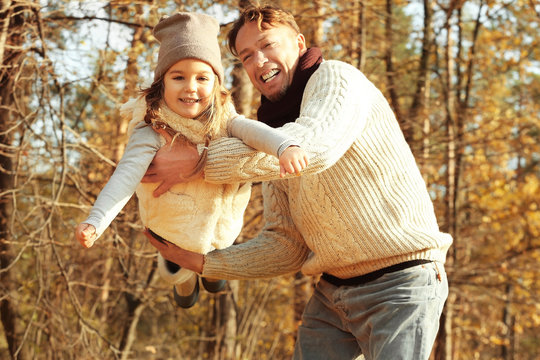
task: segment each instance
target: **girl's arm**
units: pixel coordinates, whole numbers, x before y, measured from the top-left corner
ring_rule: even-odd
[[[110,224],[129,200],[137,187],[160,145],[160,139],[158,134],[149,126],[144,123],[139,123],[135,127],[130,137],[124,153],[113,174],[99,195],[88,217],[83,223],[91,225],[95,228],[95,234],[94,241],[98,238]]]
[[[242,116],[238,116],[228,122],[228,130],[230,135],[240,139],[247,145],[255,149],[266,153],[278,157],[280,166],[280,176],[284,177],[287,173],[300,175],[300,172],[308,165],[308,157],[304,150],[300,148],[299,143],[280,130],[271,127],[261,122],[246,118]]]
[[[231,136],[238,138],[247,145],[255,149],[277,157],[279,157],[288,146],[300,146],[300,144],[282,131],[271,127],[261,122],[254,120],[245,118],[244,116],[238,116],[228,122],[228,131]]]

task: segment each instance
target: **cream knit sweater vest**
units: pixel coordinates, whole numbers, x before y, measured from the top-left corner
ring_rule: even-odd
[[[202,180],[174,185],[168,192],[157,198],[151,194],[158,184],[140,183],[136,191],[142,223],[153,232],[184,249],[204,254],[214,249],[220,249],[230,246],[234,241],[240,232],[243,224],[243,215],[249,200],[251,184],[238,181],[227,184],[210,184]],[[196,120],[183,118],[164,106],[160,112],[160,120],[166,123],[195,144],[204,144],[203,124]],[[143,99],[139,99],[122,108],[124,115],[132,111],[132,118],[129,132],[138,122],[143,121],[145,110],[145,103]],[[220,136],[227,136],[225,122],[220,130]],[[166,143],[162,138],[162,144]]]

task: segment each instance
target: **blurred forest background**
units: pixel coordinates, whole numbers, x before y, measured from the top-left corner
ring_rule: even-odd
[[[198,305],[188,310],[177,309],[171,302],[171,289],[157,277],[155,252],[142,235],[134,198],[94,247],[86,251],[73,238],[74,227],[84,217],[121,156],[126,140],[126,125],[119,116],[118,107],[151,80],[158,46],[150,31],[161,16],[181,10],[200,11],[216,16],[222,24],[222,37],[247,1],[167,0],[114,1],[2,0],[0,11],[0,359],[290,359],[300,313],[316,279],[298,275],[255,281],[231,281],[225,295],[210,295],[203,291]],[[347,61],[362,70],[387,96],[414,152],[434,202],[441,229],[452,234],[455,241],[446,261],[451,288],[432,360],[468,359],[537,360],[540,355],[540,5],[534,0],[292,0],[274,1],[293,12],[310,46],[320,46],[326,58]],[[228,85],[240,113],[253,116],[260,97],[222,43]],[[256,183],[239,243],[253,237],[262,226],[260,185]]]

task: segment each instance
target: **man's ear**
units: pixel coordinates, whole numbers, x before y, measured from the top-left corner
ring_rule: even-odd
[[[300,33],[297,36],[297,42],[300,52],[301,56],[307,49],[307,47],[304,35]]]

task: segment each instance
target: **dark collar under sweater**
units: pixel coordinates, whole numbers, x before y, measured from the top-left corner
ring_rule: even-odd
[[[322,51],[318,48],[314,47],[308,49],[300,58],[290,86],[281,100],[272,102],[265,97],[261,95],[261,104],[257,112],[258,120],[274,128],[280,127],[289,122],[293,122],[298,118],[300,111],[300,107],[305,87],[310,77],[317,69],[322,61]]]

